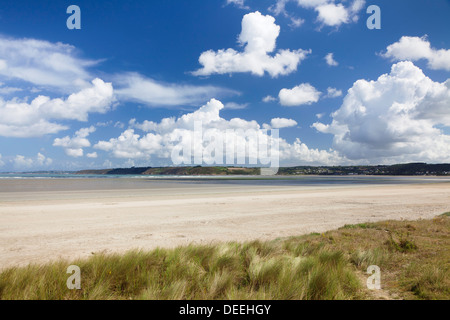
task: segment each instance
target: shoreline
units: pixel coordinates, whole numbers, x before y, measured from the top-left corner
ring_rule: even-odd
[[[41,263],[64,259],[86,258],[94,252],[119,253],[134,249],[153,249],[157,247],[170,248],[191,243],[200,244],[234,241],[268,240],[336,229],[347,224],[405,219],[409,220],[426,219],[450,211],[450,183],[437,183],[317,186],[260,186],[205,184],[179,184],[177,188],[173,188],[174,183],[169,183],[162,188],[105,190],[20,192],[0,193],[0,269],[13,266],[23,266],[29,263]]]

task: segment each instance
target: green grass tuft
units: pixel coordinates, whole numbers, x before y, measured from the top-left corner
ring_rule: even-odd
[[[358,224],[344,225],[344,226],[339,229],[363,229],[376,228],[376,224],[370,223],[362,223]]]
[[[135,250],[119,255],[98,253],[86,260],[60,261],[44,265],[30,265],[26,267],[5,269],[0,274],[0,299],[73,300],[77,299],[94,300],[104,299],[201,300],[231,299],[235,300],[348,299],[368,299],[373,297],[360,277],[370,265],[379,265],[382,273],[382,288],[394,296],[409,299],[450,299],[450,236],[450,219],[447,214],[431,220],[407,221],[389,221],[349,226],[334,231],[266,242],[258,241],[243,243],[234,242],[212,245],[192,245],[170,249],[156,249],[148,252]],[[81,290],[69,290],[65,284],[69,276],[66,272],[68,265],[78,265],[81,270]]]

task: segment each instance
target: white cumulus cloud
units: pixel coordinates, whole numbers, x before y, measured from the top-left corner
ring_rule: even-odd
[[[14,159],[14,167],[17,168],[28,168],[32,167],[33,163],[33,159],[29,158],[25,158],[27,157],[21,155],[17,155]]]
[[[334,58],[334,54],[332,53],[328,53],[325,57],[326,63],[330,66],[338,66],[339,64]]]
[[[96,127],[90,126],[92,127],[79,129],[72,138],[68,136],[61,138],[56,138],[54,141],[53,146],[60,147],[64,148],[65,152],[68,156],[75,157],[82,157],[84,154],[83,148],[90,147],[91,145],[90,141],[87,138],[90,134],[96,131]]]
[[[297,121],[293,120],[294,119],[280,118],[276,118],[272,119],[270,124],[272,129],[278,129],[292,127],[296,126],[298,124]]]
[[[52,164],[53,162],[53,160],[40,153],[38,153],[36,159],[36,164],[39,166],[48,166]]]
[[[112,138],[106,141],[100,141],[93,147],[107,152],[116,158],[139,160],[144,159],[153,163],[161,163],[166,164],[176,146],[194,146],[205,152],[207,147],[202,139],[196,140],[194,136],[195,124],[201,121],[203,132],[211,132],[222,141],[234,141],[236,146],[244,147],[248,144],[250,158],[258,152],[256,144],[249,143],[248,137],[244,136],[247,130],[252,130],[261,139],[268,139],[267,125],[260,126],[256,121],[237,118],[226,120],[220,116],[220,111],[224,109],[224,105],[216,99],[212,99],[206,104],[194,112],[185,114],[178,118],[164,118],[160,122],[146,121],[139,123],[134,119],[129,122],[130,127],[117,138]],[[336,152],[331,150],[321,150],[310,148],[299,140],[291,144],[278,137],[279,149],[278,154],[281,161],[299,164],[305,163],[328,164],[335,164],[346,160]],[[298,123],[293,119],[276,118],[271,120],[271,126],[280,128],[294,126]],[[213,161],[208,153],[202,160],[206,161]]]
[[[277,101],[278,100],[274,97],[270,95],[266,96],[261,100],[266,103]]]
[[[331,3],[318,6],[314,9],[318,12],[318,21],[328,26],[337,26],[348,23],[350,19],[349,14],[346,8],[341,4],[336,4]]]
[[[216,52],[211,50],[202,53],[199,59],[200,64],[204,67],[192,73],[196,76],[204,76],[214,74],[241,73],[251,73],[258,76],[263,76],[266,72],[273,77],[290,74],[296,70],[301,61],[305,59],[310,50],[279,50],[274,56],[268,55],[276,50],[276,41],[280,32],[280,27],[275,24],[275,19],[269,15],[264,16],[260,12],[256,11],[245,15],[242,20],[242,30],[239,36],[239,42],[244,48],[243,52],[239,52],[233,49],[223,49]]]
[[[319,132],[334,134],[333,148],[346,157],[353,160],[360,160],[367,159],[373,163],[394,163],[414,161],[435,162],[450,162],[450,136],[443,131],[443,127],[450,127],[450,79],[442,83],[435,82],[429,78],[416,66],[411,62],[400,62],[393,65],[390,73],[381,75],[376,81],[357,80],[348,92],[341,107],[331,115],[333,119],[332,124],[325,124],[318,122],[313,125]]]
[[[298,106],[307,104],[308,105],[316,102],[320,99],[321,92],[308,83],[303,83],[291,89],[283,89],[279,92],[279,96],[280,104],[284,106]]]
[[[55,122],[55,120],[70,120],[87,121],[89,113],[105,113],[109,111],[114,100],[113,88],[111,84],[103,81],[97,78],[92,81],[92,85],[76,93],[71,94],[67,99],[63,99],[59,98],[53,99],[47,96],[38,96],[29,103],[25,101],[21,101],[17,99],[6,101],[0,98],[0,136],[11,137],[38,137],[47,134],[52,134],[67,129],[65,125]]]
[[[288,17],[290,16],[286,9],[287,3],[292,2],[296,3],[299,6],[306,9],[314,9],[317,13],[317,21],[322,25],[333,27],[338,27],[343,24],[348,24],[353,22],[357,22],[359,18],[358,14],[361,11],[365,4],[365,0],[355,0],[349,3],[349,1],[345,0],[277,0],[275,5],[268,9],[276,15],[283,14]]]
[[[329,87],[327,89],[327,93],[326,97],[329,98],[336,98],[342,96],[342,91],[335,88]]]
[[[388,46],[386,52],[381,55],[387,58],[390,58],[395,61],[404,60],[416,61],[423,59],[427,60],[429,68],[436,70],[441,69],[450,71],[450,49],[436,49],[432,48],[430,43],[426,37],[412,37],[404,36],[398,41]]]
[[[34,169],[45,168],[51,165],[53,162],[51,158],[48,158],[44,155],[40,153],[39,152],[35,158],[28,158],[22,155],[16,155],[16,157],[12,160],[14,168],[22,170],[29,170],[33,168]]]

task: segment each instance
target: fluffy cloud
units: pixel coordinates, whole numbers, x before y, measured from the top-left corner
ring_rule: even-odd
[[[421,69],[417,67],[411,62],[401,62],[392,66],[391,74],[384,74],[375,81],[357,80],[348,92],[340,109],[332,114],[333,120],[331,124],[325,124],[318,122],[313,125],[319,132],[334,134],[334,149],[350,159],[357,160],[369,159],[372,163],[394,163],[410,161],[439,162],[450,162],[450,136],[444,133],[442,127],[450,127],[450,79],[443,83],[435,82],[425,76]]]
[[[330,66],[338,66],[339,64],[338,62],[334,60],[334,54],[332,53],[328,53],[325,57],[326,63]]]
[[[42,168],[47,167],[53,163],[52,159],[48,158],[39,152],[36,157],[37,158],[28,158],[24,156],[20,155],[17,155],[13,160],[13,164],[16,169],[20,169],[24,170],[32,168]]]
[[[293,166],[298,165],[328,165],[330,166],[346,164],[352,163],[349,160],[342,156],[336,151],[331,149],[327,150],[314,149],[309,147],[298,138],[297,138],[294,143],[290,144],[283,140],[280,143],[280,149],[281,159],[284,160],[285,165]]]
[[[318,13],[318,20],[325,25],[330,26],[338,26],[349,22],[349,14],[345,7],[341,4],[337,4],[329,3],[330,4],[321,5],[315,8]]]
[[[277,100],[275,97],[269,95],[265,97],[261,100],[266,103],[273,102]]]
[[[310,50],[279,50],[274,56],[268,55],[276,49],[276,41],[280,32],[280,27],[275,24],[275,20],[272,16],[264,15],[257,11],[245,15],[242,20],[242,30],[239,36],[239,42],[244,48],[244,52],[238,52],[232,48],[215,52],[211,50],[202,53],[199,59],[199,63],[204,67],[192,73],[196,76],[204,76],[214,74],[241,73],[251,73],[258,76],[263,76],[265,71],[273,77],[281,75],[286,75],[296,71],[300,62],[305,59]]]
[[[68,136],[61,138],[56,138],[54,141],[53,146],[60,147],[64,148],[65,152],[68,156],[75,157],[82,157],[84,154],[83,148],[92,146],[87,138],[91,132],[92,133],[96,131],[95,127],[91,126],[91,127],[78,130],[72,138]]]
[[[387,51],[382,56],[389,58],[395,61],[402,60],[406,60],[415,61],[423,59],[427,60],[429,68],[436,70],[439,69],[450,71],[450,50],[442,49],[436,49],[432,48],[430,43],[426,37],[413,37],[403,36],[399,41],[392,44],[387,47]]]
[[[48,158],[44,155],[40,153],[38,153],[35,161],[37,165],[42,167],[43,166],[48,166],[52,164],[53,162],[54,161],[50,158]]]
[[[201,120],[203,133],[210,132],[224,142],[234,141],[237,148],[248,148],[248,162],[253,155],[258,154],[257,144],[251,143],[245,133],[248,129],[255,133],[260,141],[269,140],[269,134],[266,126],[261,127],[256,121],[250,121],[238,118],[227,120],[220,116],[220,112],[225,107],[220,101],[213,99],[194,112],[186,114],[178,118],[164,118],[160,122],[146,121],[138,123],[133,118],[129,123],[130,127],[117,138],[113,138],[107,141],[100,141],[93,147],[108,152],[114,157],[119,158],[137,160],[144,159],[155,164],[159,160],[167,165],[167,159],[171,157],[172,153],[177,146],[194,146],[205,152],[207,148],[204,139],[195,139],[194,132],[196,123]],[[333,164],[345,160],[334,151],[311,149],[299,140],[291,144],[278,137],[279,152],[277,152],[282,161],[300,164],[307,163]],[[271,120],[272,127],[283,127],[292,126],[297,124],[294,120],[278,118]],[[207,153],[203,159],[206,163],[214,159]],[[145,132],[141,135],[137,130]]]
[[[329,98],[336,98],[342,96],[342,91],[335,88],[329,87],[327,89],[327,93],[326,97]]]
[[[2,161],[2,156],[0,153],[0,167],[4,166],[5,163]]]
[[[288,25],[292,28],[298,28],[304,24],[305,20],[300,18],[292,17],[290,17],[291,23]]]
[[[358,15],[365,4],[365,0],[353,0],[350,5],[344,6],[348,1],[328,0],[277,0],[276,4],[269,9],[276,15],[283,14],[286,16],[290,16],[286,10],[286,4],[289,2],[296,2],[298,6],[308,9],[313,9],[318,13],[317,21],[324,25],[334,27],[338,27],[342,24],[346,24],[358,21],[359,17]]]
[[[89,113],[105,113],[110,110],[111,105],[114,101],[112,84],[103,82],[101,79],[94,79],[91,86],[71,95],[66,99],[51,99],[46,96],[39,96],[29,103],[15,99],[9,101],[5,101],[0,98],[0,136],[13,137],[35,137],[47,134],[52,134],[68,128],[64,125],[52,121],[57,120],[70,120],[87,121]]]
[[[14,159],[14,167],[17,168],[30,168],[33,164],[33,159],[29,158],[25,158],[27,157],[21,155],[17,155]]]
[[[128,129],[122,133],[119,138],[113,138],[108,141],[99,141],[94,147],[100,150],[108,151],[112,152],[112,155],[117,158],[134,159],[149,159],[153,155],[159,155],[162,147],[159,135],[149,134],[143,137],[135,133],[133,129]]]
[[[295,120],[291,119],[281,118],[275,118],[271,120],[271,125],[270,123],[271,128],[276,129],[278,129],[292,127],[296,126],[298,124]]]
[[[280,104],[284,106],[298,106],[306,104],[311,104],[317,102],[319,99],[321,94],[318,90],[308,83],[304,83],[297,86],[292,89],[283,89],[279,92],[279,96]]]
[[[238,92],[228,89],[212,86],[196,86],[188,85],[168,84],[159,82],[136,73],[126,73],[116,77],[115,82],[118,87],[115,91],[118,97],[124,100],[129,100],[139,102],[151,106],[169,106],[192,105],[197,105],[203,101],[207,101],[213,97],[221,97],[239,94]]]
[[[15,79],[22,80],[40,86],[59,88],[66,92],[70,92],[74,87],[78,88],[82,88],[90,84],[86,81],[92,78],[86,69],[98,63],[97,62],[77,57],[77,53],[75,47],[61,43],[53,43],[46,41],[31,39],[17,39],[0,37],[0,79],[6,80]]]

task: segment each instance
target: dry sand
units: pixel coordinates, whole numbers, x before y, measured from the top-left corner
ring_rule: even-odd
[[[127,188],[101,191],[97,190],[31,191],[0,192],[0,268],[46,262],[61,258],[71,259],[90,256],[94,252],[122,252],[134,248],[151,249],[157,247],[171,247],[191,243],[207,243],[219,241],[241,241],[257,239],[266,240],[334,229],[347,224],[393,219],[409,219],[430,218],[450,210],[450,183],[429,183],[412,185],[344,186],[295,186],[283,187],[189,184],[160,188]]]

